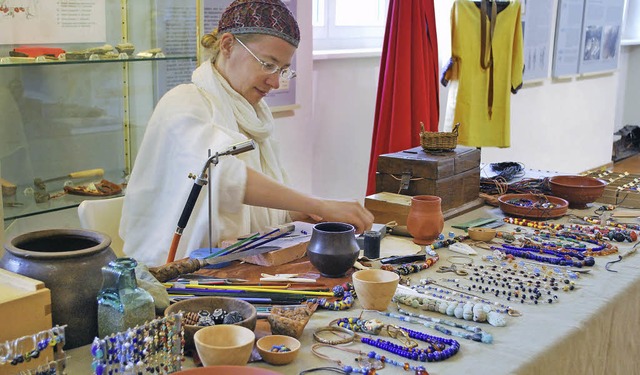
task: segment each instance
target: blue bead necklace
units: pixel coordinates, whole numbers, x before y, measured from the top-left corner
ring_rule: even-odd
[[[399,308],[398,312],[407,316],[405,316],[388,312],[378,312],[382,315],[395,318],[405,322],[417,324],[421,324],[425,326],[436,330],[442,333],[478,342],[488,343],[492,343],[493,339],[491,334],[483,331],[480,327],[462,324],[445,319],[433,318],[424,315],[412,313],[408,311]],[[453,327],[463,329],[469,332],[469,333],[455,331],[442,326],[447,325]]]
[[[425,333],[408,329],[403,327],[396,327],[401,331],[405,332],[409,338],[421,341],[428,344],[427,349],[404,346],[393,343],[387,340],[370,338],[366,337],[361,337],[360,341],[365,344],[378,348],[409,359],[424,362],[433,362],[445,360],[453,356],[459,351],[460,345],[456,340],[429,335]]]
[[[413,370],[415,375],[428,375],[426,368],[421,365],[414,366],[408,362],[400,362],[379,354],[374,351],[365,352],[355,349],[325,344],[314,344],[311,349],[314,355],[324,359],[336,362],[342,371],[347,374],[356,373],[361,373],[367,375],[374,375],[378,369],[383,369],[387,365],[399,367],[406,371]],[[320,347],[330,348],[359,355],[356,359],[358,367],[347,365],[340,360],[333,359],[325,354],[318,352]]]

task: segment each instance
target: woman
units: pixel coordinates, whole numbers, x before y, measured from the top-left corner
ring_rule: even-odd
[[[169,91],[158,103],[147,127],[127,189],[120,229],[126,254],[149,266],[165,264],[175,228],[193,184],[186,176],[201,171],[210,153],[222,152],[231,145],[249,139],[255,140],[256,150],[233,156],[223,156],[212,170],[210,181],[211,199],[211,232],[214,245],[221,239],[230,239],[290,221],[302,220],[347,222],[353,224],[359,233],[372,227],[373,216],[357,202],[318,199],[288,188],[286,174],[281,165],[276,143],[270,138],[275,121],[263,99],[270,91],[279,87],[280,78],[290,79],[296,75],[289,66],[300,39],[298,25],[290,11],[278,0],[236,0],[223,12],[217,29],[202,38],[201,44],[211,52],[212,58],[194,70],[191,84],[181,85]],[[209,195],[202,191],[182,235],[175,259],[181,259],[197,248],[209,247]]]

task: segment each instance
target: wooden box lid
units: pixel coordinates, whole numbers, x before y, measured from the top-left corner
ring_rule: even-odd
[[[413,148],[394,153],[383,154],[378,157],[377,168],[377,173],[392,174],[401,174],[406,172],[410,173],[412,177],[420,177],[437,180],[454,176],[479,167],[480,163],[480,150],[476,148],[460,146],[451,151],[436,153],[425,152],[420,145]]]

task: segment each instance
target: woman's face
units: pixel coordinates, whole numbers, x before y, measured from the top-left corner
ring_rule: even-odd
[[[230,85],[250,103],[255,105],[272,90],[279,88],[280,70],[270,74],[263,71],[262,65],[248,50],[252,52],[257,58],[265,62],[275,64],[281,68],[289,67],[296,48],[284,40],[277,37],[266,35],[261,35],[250,38],[241,39],[246,48],[230,34],[225,34],[221,44],[221,52],[225,59],[218,64],[219,72],[226,78]]]

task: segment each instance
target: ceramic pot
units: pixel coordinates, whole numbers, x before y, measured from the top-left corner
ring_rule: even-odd
[[[349,269],[353,266],[359,254],[360,250],[355,237],[355,229],[351,224],[336,222],[317,223],[313,228],[312,235],[307,248],[307,254],[312,265],[320,271],[323,276],[328,277],[335,278],[344,276]]]
[[[26,233],[10,238],[4,247],[6,251],[0,261],[1,268],[44,282],[51,292],[52,310],[52,320],[54,325],[67,325],[65,332],[65,349],[71,349],[91,343],[98,333],[96,297],[102,285],[101,269],[117,257],[110,247],[111,239],[105,234],[88,230],[64,229],[52,229]]]
[[[407,220],[407,229],[413,238],[413,242],[419,245],[428,245],[435,241],[444,228],[444,219],[441,208],[441,198],[437,196],[425,195],[418,195],[411,198],[411,204]]]

